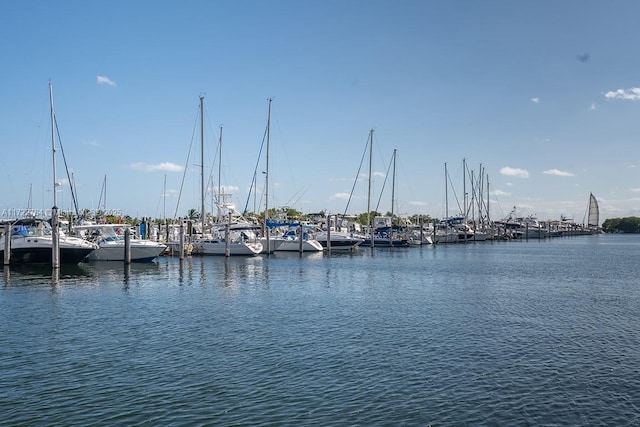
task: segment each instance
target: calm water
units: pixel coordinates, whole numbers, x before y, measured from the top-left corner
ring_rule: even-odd
[[[515,425],[640,425],[640,236],[601,235],[526,242],[468,244],[404,249],[363,249],[353,254],[277,254],[269,258],[238,258],[198,257],[182,261],[166,257],[151,265],[92,264],[62,270],[58,281],[53,281],[48,271],[5,270],[0,288],[0,421],[4,425],[173,425],[279,425],[402,425],[406,426]]]

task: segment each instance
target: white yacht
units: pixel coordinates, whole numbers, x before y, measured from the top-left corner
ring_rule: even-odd
[[[74,232],[88,240],[96,243],[99,249],[89,254],[88,260],[97,261],[125,261],[125,230],[131,226],[127,224],[85,224],[72,227]],[[168,248],[165,244],[155,241],[137,238],[133,232],[129,240],[130,250],[130,258],[132,262],[150,262],[162,254]]]
[[[53,242],[51,225],[47,220],[38,218],[26,218],[13,221],[8,221],[4,224],[10,226],[10,262],[14,264],[52,264],[52,248]],[[76,264],[84,260],[99,248],[96,244],[78,237],[68,236],[60,229],[59,234],[59,260],[61,264]],[[8,236],[6,232],[0,239],[0,257],[4,258],[5,241]]]

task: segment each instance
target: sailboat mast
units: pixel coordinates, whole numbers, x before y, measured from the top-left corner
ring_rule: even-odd
[[[447,165],[446,161],[444,165],[445,181],[445,218],[449,219],[448,202],[448,178]]]
[[[57,197],[56,188],[57,184],[56,173],[55,148],[55,116],[53,102],[53,93],[52,84],[49,83],[51,117],[51,132],[52,154],[53,186],[53,202],[51,223],[52,233],[52,256],[51,260],[52,268],[55,272],[59,269],[60,265],[59,231],[59,225],[58,227],[59,217],[57,203]]]
[[[463,158],[463,207],[463,211],[464,221],[466,221],[467,213],[467,202],[466,181],[466,160],[467,159]]]
[[[268,234],[268,228],[266,225],[266,219],[268,218],[269,198],[268,200],[269,192],[269,174],[270,152],[270,130],[271,108],[272,98],[268,98],[268,115],[267,119],[266,142],[266,155],[265,178],[265,215],[264,213],[265,221],[265,230]]]
[[[57,192],[56,185],[57,187],[56,167],[55,154],[56,150],[55,143],[55,116],[53,100],[53,92],[52,85],[53,84],[49,83],[50,104],[51,126],[51,138],[52,156],[53,190],[53,206],[57,208]]]
[[[105,173],[104,180],[104,198],[103,209],[106,213],[107,199],[107,176]]]
[[[271,109],[272,98],[268,98],[268,111],[266,135],[266,150],[265,163],[266,161],[265,170],[265,206],[264,215],[263,234],[265,241],[265,250],[267,254],[271,253],[270,232],[267,222],[269,215],[269,201],[268,197],[269,191],[269,179],[270,147],[270,131]]]
[[[487,224],[491,224],[490,219],[490,183],[488,175],[486,177],[487,197],[486,208],[486,212]]]
[[[217,220],[219,223],[222,219],[222,203],[223,203],[221,183],[221,172],[222,150],[222,126],[220,126],[219,146],[218,177],[218,216]]]
[[[204,105],[203,103],[204,97],[200,95],[200,121],[201,151],[200,177],[201,187],[201,218],[203,230],[204,233],[205,215],[205,193],[204,170],[204,111]]]
[[[395,199],[395,190],[396,168],[396,157],[397,149],[394,148],[393,155],[393,163],[392,184],[392,189],[391,210],[391,222],[393,226],[394,211]]]
[[[370,206],[371,200],[372,178],[373,149],[373,135],[374,131],[372,128],[370,131],[369,163],[369,172],[368,187],[367,210],[367,224],[369,228],[369,232],[371,237],[371,246],[373,247],[374,243],[373,234],[373,230],[371,218],[371,210]]]

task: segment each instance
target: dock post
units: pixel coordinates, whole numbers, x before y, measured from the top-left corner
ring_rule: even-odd
[[[230,255],[230,226],[232,215],[230,212],[228,215],[228,221],[225,227],[225,257],[229,257]]]
[[[4,265],[9,265],[10,263],[11,252],[10,254],[11,247],[11,229],[12,229],[11,225],[7,223],[4,227],[4,234],[5,238],[4,247]]]
[[[326,248],[330,253],[331,249],[331,215],[328,215],[327,218],[327,230],[326,232],[327,234]],[[337,216],[336,218],[336,229],[337,227]]]
[[[52,219],[51,223],[52,233],[52,269],[58,269],[60,266],[60,261],[59,238],[59,214],[57,206],[53,206],[52,211]]]
[[[184,240],[185,236],[184,235],[184,221],[181,221],[179,229],[179,259],[182,260],[184,259]]]
[[[131,262],[131,256],[130,235],[130,228],[127,226],[124,231],[124,260],[125,264],[130,264]]]
[[[302,223],[300,223],[299,238],[299,252],[302,253],[303,253],[303,227]]]

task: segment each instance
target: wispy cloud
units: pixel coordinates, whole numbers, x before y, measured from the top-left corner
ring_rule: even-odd
[[[614,91],[609,91],[604,94],[605,98],[610,99],[618,99],[635,101],[640,100],[640,87],[635,87],[628,89],[618,89]]]
[[[490,194],[496,196],[510,196],[511,194],[511,193],[503,191],[504,190],[495,189],[497,190],[490,191]]]
[[[500,174],[507,176],[511,176],[521,178],[528,178],[529,176],[529,172],[525,170],[517,168],[506,167],[502,167],[504,168],[500,169]]]
[[[407,203],[411,206],[415,206],[422,207],[427,205],[427,203],[422,201],[410,201]]]
[[[633,192],[640,192],[640,188],[631,188],[630,191]]]
[[[97,84],[102,85],[118,86],[116,84],[116,83],[109,78],[105,76],[102,76],[98,75],[97,78]]]
[[[330,200],[348,200],[350,196],[350,194],[345,192],[342,192],[338,193],[334,193],[330,198]]]
[[[596,110],[596,103],[594,102],[593,104],[592,102],[588,109],[589,111],[593,111]]]
[[[166,162],[155,164],[149,164],[142,162],[136,162],[128,165],[129,169],[148,172],[164,171],[167,172],[183,172],[183,167],[179,165],[170,162]]]
[[[551,175],[556,176],[569,177],[574,176],[574,174],[566,171],[562,171],[557,169],[549,169],[551,170],[547,170],[543,171],[543,174]]]
[[[375,170],[372,174],[372,178],[379,177],[383,178],[386,177],[386,174],[382,172],[375,172]],[[358,179],[359,180],[367,180],[370,178],[369,177],[368,173],[360,173]]]
[[[536,97],[534,97],[530,99],[531,102],[536,104],[540,103],[540,98]]]
[[[89,141],[84,142],[84,146],[85,145],[93,147],[98,147],[102,145],[98,142],[94,140],[91,140]]]
[[[162,197],[177,198],[179,194],[179,193],[177,190],[173,189],[167,189],[162,195],[164,196]]]

